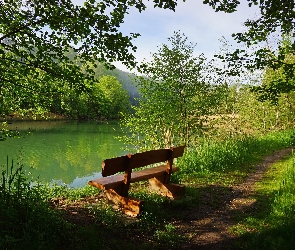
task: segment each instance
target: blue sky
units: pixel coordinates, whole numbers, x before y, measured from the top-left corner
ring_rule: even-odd
[[[158,50],[157,46],[168,43],[167,39],[173,36],[174,31],[179,31],[188,37],[189,42],[197,43],[195,50],[196,55],[203,53],[209,59],[213,58],[214,53],[219,51],[221,45],[218,40],[223,36],[235,46],[235,44],[231,37],[232,33],[244,31],[243,22],[258,15],[258,9],[253,7],[249,8],[246,0],[241,4],[236,12],[229,14],[228,13],[216,12],[210,7],[204,4],[199,0],[186,0],[186,2],[179,1],[175,12],[157,8],[153,8],[153,2],[147,2],[147,8],[144,12],[140,13],[135,9],[130,9],[129,13],[126,17],[124,22],[121,27],[121,31],[126,35],[130,33],[139,33],[142,35],[133,41],[134,45],[138,47],[137,51],[135,55],[138,62],[142,61],[145,57],[149,61],[150,55]],[[119,63],[114,64],[119,69],[127,71],[126,67]]]

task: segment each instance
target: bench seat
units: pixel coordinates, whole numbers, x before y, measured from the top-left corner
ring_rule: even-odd
[[[140,181],[149,179],[155,177],[161,177],[165,174],[167,167],[167,165],[161,165],[155,167],[143,169],[143,170],[132,172],[130,182],[133,183]],[[124,178],[124,174],[120,174],[118,175],[113,175],[108,177],[104,177],[89,181],[89,185],[105,190],[112,189],[114,189],[119,186],[123,182]],[[179,170],[179,168],[174,166],[172,168],[172,172],[175,172]]]

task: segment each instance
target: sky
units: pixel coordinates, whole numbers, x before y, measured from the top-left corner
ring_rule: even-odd
[[[258,8],[253,7],[249,8],[246,1],[241,1],[242,3],[238,8],[236,12],[232,13],[215,12],[210,6],[203,4],[201,0],[186,0],[186,2],[179,1],[175,11],[168,10],[157,8],[153,8],[153,3],[145,1],[147,9],[140,14],[137,9],[130,9],[129,14],[125,17],[124,22],[121,26],[121,30],[124,35],[131,33],[139,33],[142,35],[132,42],[138,48],[136,53],[134,53],[137,61],[140,62],[144,59],[151,60],[151,53],[158,52],[158,47],[162,44],[168,44],[168,38],[173,36],[174,31],[179,31],[187,36],[189,42],[196,43],[195,54],[198,55],[203,53],[208,59],[212,59],[215,53],[219,51],[221,46],[219,39],[225,37],[234,47],[236,46],[231,36],[233,33],[245,31],[243,24],[247,19],[255,17],[259,12]],[[116,67],[124,71],[129,71],[126,67],[120,63],[115,63]]]

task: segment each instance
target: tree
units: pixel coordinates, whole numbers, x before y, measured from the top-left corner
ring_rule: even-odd
[[[118,118],[123,114],[121,113],[126,113],[129,109],[129,103],[128,98],[129,98],[126,90],[124,90],[122,84],[113,76],[105,76],[100,79],[98,84],[94,87],[100,90],[103,94],[104,96],[104,100],[102,113],[103,117],[108,118],[115,119],[113,118]]]
[[[125,6],[126,1],[106,1],[96,2],[91,0],[85,1],[83,6],[75,5],[70,0],[48,1],[43,0],[39,1],[31,0],[27,1],[13,0],[0,3],[0,90],[8,90],[21,87],[23,92],[28,91],[42,92],[32,83],[31,79],[38,79],[40,73],[45,87],[48,81],[58,80],[80,91],[84,89],[84,78],[93,79],[93,71],[89,64],[95,64],[95,59],[108,65],[113,61],[119,60],[132,66],[134,58],[131,51],[136,49],[130,42],[138,34],[131,34],[125,37],[118,29],[129,7],[133,5],[132,1]],[[46,93],[52,91],[45,88]],[[140,5],[136,6],[141,10]]]
[[[207,66],[206,59],[203,55],[193,56],[195,44],[188,42],[186,37],[178,32],[175,32],[173,37],[169,38],[170,45],[163,44],[156,53],[152,54],[152,61],[148,62],[146,61],[141,64],[140,69],[142,75],[137,77],[137,82],[142,99],[140,99],[138,107],[134,107],[136,113],[125,116],[122,124],[124,128],[127,128],[127,135],[122,139],[129,144],[136,145],[141,149],[146,149],[158,147],[167,147],[185,144],[193,143],[195,138],[202,133],[202,129],[206,120],[206,116],[211,114],[218,102],[218,87],[206,83],[205,75]]]
[[[225,61],[230,62],[230,68],[225,71],[232,76],[236,76],[240,74],[242,68],[252,71],[259,70],[264,70],[268,68],[275,70],[279,68],[284,68],[285,78],[278,81],[272,82],[267,86],[252,88],[252,90],[260,94],[261,99],[267,99],[276,102],[281,93],[287,93],[295,90],[295,85],[294,81],[295,75],[295,62],[286,61],[285,58],[287,55],[285,50],[281,49],[280,45],[272,47],[268,46],[269,39],[273,36],[283,37],[284,35],[288,35],[294,37],[295,2],[286,0],[260,0],[247,0],[249,7],[258,6],[261,14],[255,19],[245,21],[244,25],[248,29],[242,33],[233,34],[234,39],[239,43],[245,44],[247,48],[253,47],[253,45],[262,44],[264,41],[266,44],[255,49],[253,53],[249,53],[248,49],[238,49],[220,58]],[[241,1],[235,0],[226,1],[220,0],[205,0],[202,2],[212,7],[216,12],[221,11],[227,13],[231,13],[237,11],[237,7],[241,4]],[[154,0],[156,7],[161,7],[175,10],[177,3],[181,0]],[[295,54],[295,39],[293,39],[288,49],[288,54]]]
[[[19,0],[10,1],[1,1],[0,7],[0,95],[13,90],[17,96],[22,92],[28,92],[27,97],[33,92],[49,95],[58,91],[58,88],[47,87],[47,82],[58,81],[63,84],[81,91],[85,90],[84,79],[93,80],[93,68],[90,63],[95,64],[95,60],[110,66],[113,61],[120,61],[134,68],[135,64],[132,52],[137,48],[131,43],[139,34],[132,33],[126,36],[118,30],[126,15],[131,7],[137,8],[141,13],[146,7],[141,0],[106,0],[102,1],[86,0],[83,6],[77,5],[70,0],[58,0],[54,1],[36,0],[23,1]],[[249,6],[259,4],[261,15],[255,20],[249,20],[245,22],[248,32],[235,34],[235,39],[239,42],[244,42],[248,46],[266,40],[270,34],[279,29],[284,33],[293,36],[294,30],[294,1],[277,0],[269,1],[248,0]],[[277,54],[273,51],[263,48],[256,51],[251,59],[245,51],[239,50],[223,58],[233,63],[232,74],[237,74],[242,66],[252,69],[270,67],[275,68],[281,66],[285,68],[287,80],[294,78],[294,63],[284,63],[284,54]],[[216,11],[233,12],[241,2],[236,0],[227,1],[215,0],[205,0],[203,4],[210,4]],[[151,0],[156,7],[175,10],[178,0]],[[42,81],[44,85],[40,88],[32,83],[32,79],[39,79],[39,74],[42,74]],[[294,40],[290,47],[292,53],[294,54],[295,47]],[[280,89],[284,89],[286,82],[280,82]],[[286,89],[294,89],[293,84]]]
[[[282,40],[280,43],[278,54],[276,57],[280,58],[281,62],[274,67],[267,66],[265,70],[262,83],[260,86],[253,88],[255,92],[259,93],[259,98],[261,101],[270,100],[275,104],[278,104],[279,98],[281,94],[286,93],[291,93],[295,91],[295,66],[292,68],[288,66],[295,65],[295,54],[292,48],[292,43],[295,39],[288,36],[283,36]]]
[[[279,97],[276,106],[271,101],[267,100],[263,102],[259,101],[257,96],[258,94],[254,92],[251,92],[251,86],[242,86],[237,94],[237,100],[234,106],[235,111],[238,116],[238,120],[237,122],[239,129],[248,129],[247,134],[259,132],[265,133],[273,130],[288,129],[292,128],[294,126],[295,102],[294,97],[294,93],[283,94]]]
[[[84,83],[87,87],[89,91],[80,93],[70,89],[65,90],[62,94],[55,95],[52,101],[50,112],[56,113],[76,119],[83,120],[89,120],[117,119],[121,117],[121,113],[128,112],[130,104],[129,105],[127,91],[123,89],[122,85],[115,77],[111,76],[103,76],[97,83],[92,85],[86,79]]]
[[[260,99],[267,99],[276,102],[281,93],[288,93],[295,90],[295,85],[294,81],[295,75],[295,61],[291,62],[285,59],[288,54],[295,54],[295,39],[293,39],[289,46],[288,51],[282,49],[280,45],[274,47],[268,46],[268,40],[273,36],[283,37],[284,35],[288,35],[294,37],[295,2],[287,0],[247,0],[249,7],[259,6],[260,13],[255,20],[247,20],[244,24],[247,29],[244,33],[233,34],[234,39],[239,43],[245,44],[247,48],[252,47],[265,41],[266,45],[262,46],[256,48],[253,53],[249,53],[247,49],[236,49],[235,51],[224,56],[219,56],[223,60],[229,62],[231,67],[225,71],[231,76],[235,76],[240,74],[242,68],[252,71],[259,70],[264,70],[268,68],[275,70],[283,67],[285,76],[277,81],[272,82],[267,85],[252,88],[252,90],[260,94]],[[221,11],[228,13],[235,12],[242,1],[234,0],[225,1],[221,0],[205,0],[202,2],[212,7],[216,12]],[[164,5],[169,8],[175,9],[177,0],[161,0],[157,3]]]
[[[280,40],[285,34],[294,37],[295,1],[275,0],[270,1],[264,0],[260,1],[254,0],[247,0],[250,7],[254,5],[259,5],[260,15],[254,20],[247,20],[244,24],[247,29],[244,33],[233,34],[233,36],[238,43],[243,43],[248,48],[261,44],[250,54],[248,49],[236,49],[235,51],[224,56],[218,56],[224,61],[230,62],[230,69],[226,69],[229,75],[240,75],[242,67],[250,71],[259,70],[264,70],[267,68],[275,70],[279,68],[284,68],[285,77],[276,81],[271,82],[267,85],[252,88],[252,90],[260,94],[260,99],[269,100],[276,102],[281,93],[287,93],[295,90],[294,77],[295,67],[295,63],[285,59],[288,54],[295,54],[295,40],[293,39],[288,48],[288,52],[281,47],[281,45],[271,47],[268,42],[271,37],[278,36]],[[241,1],[234,0],[230,1],[207,0],[203,2],[210,5],[217,11],[232,12],[236,11],[237,7]],[[263,46],[262,42],[266,43]]]

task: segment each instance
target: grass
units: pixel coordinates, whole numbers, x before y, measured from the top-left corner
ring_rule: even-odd
[[[0,182],[0,226],[1,230],[0,249],[14,249],[21,245],[23,249],[88,249],[93,248],[116,249],[123,244],[126,249],[178,249],[181,244],[188,239],[181,236],[175,222],[184,220],[191,212],[195,208],[199,206],[199,197],[200,187],[207,188],[208,184],[218,186],[220,192],[226,192],[232,184],[242,182],[244,177],[252,170],[251,166],[267,154],[271,154],[274,150],[294,145],[294,131],[284,131],[270,134],[266,136],[254,138],[250,137],[232,138],[226,141],[204,141],[198,147],[188,150],[183,158],[177,163],[182,170],[173,175],[173,181],[186,184],[186,196],[180,200],[173,200],[150,193],[145,182],[132,184],[131,196],[144,200],[144,211],[138,219],[127,219],[102,200],[92,204],[86,203],[80,208],[83,212],[92,216],[93,220],[80,223],[73,221],[71,216],[66,217],[63,209],[53,209],[52,200],[61,198],[65,205],[81,201],[86,198],[97,196],[98,190],[89,186],[77,189],[70,189],[64,186],[50,186],[46,184],[32,184],[30,177],[24,172],[21,163],[16,164],[7,162],[7,166],[2,167]],[[278,167],[275,177],[270,176],[261,188],[257,187],[262,197],[269,197],[265,202],[261,197],[260,200],[264,207],[264,214],[251,217],[239,223],[232,231],[242,237],[247,242],[246,246],[261,247],[256,239],[263,239],[267,245],[268,236],[273,234],[282,235],[281,238],[272,241],[270,248],[278,245],[285,241],[284,234],[295,236],[291,233],[294,228],[294,197],[290,194],[295,193],[292,184],[294,180],[294,167],[289,166],[285,172]],[[279,179],[280,185],[274,186],[277,182],[272,179]],[[288,227],[288,234],[283,230]],[[284,247],[288,243],[282,243]]]
[[[256,185],[256,197],[255,197],[260,208],[257,212],[250,215],[245,218],[230,230],[241,237],[244,243],[239,247],[243,249],[294,249],[295,243],[295,156],[293,153],[293,157],[285,160],[273,165],[265,177],[263,181]]]
[[[294,130],[289,130],[285,131],[275,132],[263,136],[255,137],[244,136],[236,138],[231,138],[223,141],[211,140],[204,140],[199,146],[189,149],[177,164],[182,169],[178,178],[183,182],[200,185],[217,184],[228,186],[241,182],[250,170],[251,171],[253,165],[262,159],[266,155],[272,154],[276,150],[288,147],[295,145],[295,134]]]

